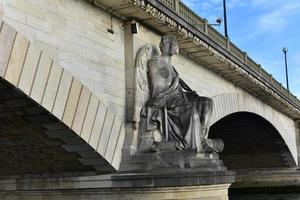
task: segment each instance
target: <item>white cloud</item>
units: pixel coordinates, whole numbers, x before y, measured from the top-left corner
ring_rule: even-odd
[[[289,79],[290,87],[294,93],[300,98],[300,69],[299,65],[300,57],[300,51],[299,49],[300,43],[297,37],[300,31],[297,24],[300,19],[300,0],[226,0],[229,20],[229,24],[231,40],[239,46],[242,45],[245,50],[252,53],[248,55],[255,59],[256,62],[261,64],[268,72],[273,74],[276,79],[285,85],[284,57],[281,48],[285,46],[289,47],[288,61],[289,73]],[[223,0],[181,0],[185,3],[202,17],[204,17],[208,19],[210,23],[213,23],[218,16],[223,17]],[[254,54],[256,58],[252,57]]]
[[[223,1],[221,0],[211,0],[207,1],[191,0],[182,0],[183,2],[191,8],[195,9],[208,10],[212,10],[223,9]],[[231,9],[239,7],[243,7],[249,5],[249,4],[251,0],[227,0],[226,3],[228,9]]]
[[[263,13],[266,13],[258,17],[252,27],[254,31],[251,35],[252,39],[262,35],[268,35],[270,36],[274,34],[280,33],[285,30],[285,29],[291,22],[290,18],[294,15],[299,13],[300,3],[300,2],[295,2],[283,5],[280,3],[276,4],[276,2],[272,1],[273,5],[274,3],[278,6],[271,8],[273,9],[268,9]],[[271,0],[252,0],[262,3],[268,4]]]

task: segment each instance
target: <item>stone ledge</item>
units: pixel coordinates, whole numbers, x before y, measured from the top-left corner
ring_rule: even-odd
[[[253,169],[243,170],[238,171],[236,177],[236,181],[232,186],[232,188],[240,189],[241,188],[254,188],[283,187],[299,187],[300,185],[300,170],[297,168],[287,168],[269,169],[264,169],[258,170]]]
[[[16,179],[7,177],[7,180],[0,180],[0,187],[2,191],[12,191],[43,190],[58,190],[89,189],[130,188],[144,188],[167,187],[192,186],[207,185],[226,184],[230,184],[234,182],[234,172],[229,171],[213,172],[200,172],[178,171],[177,173],[173,172],[174,173],[142,173],[136,174],[132,173],[91,176],[58,178],[38,178]]]
[[[166,199],[183,200],[188,199],[211,200],[228,200],[228,189],[231,184],[217,184],[219,185],[199,186],[171,187],[155,188],[131,188],[121,189],[117,188],[101,189],[102,188],[94,189],[81,189],[75,188],[71,190],[45,190],[29,191],[31,190],[23,191],[0,191],[0,197],[3,197],[11,199],[19,199],[21,198],[26,200],[37,199],[73,199],[77,200],[82,199],[97,199],[114,200],[118,199],[127,200],[154,200],[152,199],[161,200]]]

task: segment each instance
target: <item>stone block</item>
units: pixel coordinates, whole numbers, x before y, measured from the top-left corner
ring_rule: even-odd
[[[40,48],[33,44],[32,43],[29,47],[25,61],[22,71],[22,72],[18,86],[25,94],[29,95],[31,92],[33,82],[35,78],[37,68],[39,64],[41,56],[41,52],[42,53]]]
[[[52,112],[58,119],[62,119],[63,114],[65,109],[65,107],[68,97],[73,78],[70,73],[69,73],[65,70],[64,69],[63,73],[56,96]]]
[[[42,99],[42,104],[44,108],[51,112],[54,104],[55,99],[58,89],[62,75],[62,69],[57,62],[54,62],[51,69],[50,74],[46,83],[46,86],[43,98]]]
[[[110,163],[112,162],[112,159],[114,154],[117,147],[116,147],[119,137],[119,136],[121,132],[122,123],[121,119],[117,116],[116,115],[114,121],[110,136],[108,142],[108,144],[104,154],[105,159]]]
[[[84,26],[87,20],[85,15],[83,14],[86,13],[82,10],[81,13],[76,12],[76,8],[77,9],[83,9],[79,7],[81,6],[80,3],[81,2],[77,2],[76,1],[77,5],[73,4],[75,2],[69,2],[65,4],[63,5],[65,6],[60,6],[59,11],[58,9],[58,14],[68,21],[75,23],[81,26]],[[72,3],[73,5],[71,6]],[[72,7],[69,7],[70,6]]]
[[[0,76],[4,76],[6,71],[9,59],[13,45],[16,34],[16,31],[10,26],[5,23],[2,26],[0,36]]]
[[[108,143],[112,128],[115,116],[109,109],[106,114],[105,120],[104,123],[101,134],[99,142],[97,149],[98,152],[102,155],[104,155],[105,151],[107,147]]]
[[[85,26],[82,26],[76,23],[68,21],[65,22],[67,22],[65,27],[63,28],[65,28],[67,32],[71,32],[78,35],[82,37],[84,37],[85,33]]]
[[[63,148],[68,152],[80,152],[91,151],[91,147],[87,144],[80,144],[76,145],[62,145]]]
[[[45,53],[43,52],[41,56],[39,64],[37,70],[35,78],[33,83],[31,92],[30,94],[31,98],[35,100],[36,102],[41,103],[45,90],[47,81],[53,64],[53,59]]]
[[[21,33],[30,41],[34,41],[36,37],[35,34],[35,29],[27,25],[20,22],[4,16],[3,19],[6,23],[13,27],[16,31]]]
[[[82,130],[80,135],[86,142],[90,141],[90,138],[92,133],[92,129],[94,125],[98,108],[99,104],[100,103],[98,98],[94,95],[91,95],[91,96],[88,108],[84,122]]]
[[[81,152],[77,153],[81,156],[79,157],[86,158],[98,158],[100,155],[95,151],[90,151],[88,152]]]
[[[43,123],[42,126],[48,130],[50,131],[54,131],[59,130],[66,131],[68,130],[66,126],[62,123],[56,122],[52,122],[54,123]]]
[[[11,54],[7,68],[5,76],[5,79],[12,83],[12,84],[17,85],[21,74],[25,58],[28,50],[29,42],[26,38],[24,38],[21,34],[17,33],[13,48]]]
[[[90,99],[91,95],[91,92],[85,87],[83,87],[80,95],[78,105],[75,113],[74,120],[72,125],[72,129],[79,135],[80,135],[83,125],[86,114]]]
[[[80,163],[86,166],[93,165],[104,165],[108,163],[104,162],[106,161],[102,159],[98,157],[99,158],[80,158],[78,159]]]
[[[30,116],[26,118],[31,122],[35,124],[46,123],[54,122],[54,120],[52,116],[46,115],[33,115],[35,116]]]
[[[111,164],[112,164],[112,165],[115,169],[119,169],[121,161],[122,161],[122,154],[123,146],[125,138],[125,128],[124,124],[123,124],[120,131],[117,143],[116,148],[114,152],[114,153]]]
[[[86,30],[86,38],[95,42],[106,47],[108,47],[111,41],[103,34],[99,34],[98,32],[98,34],[89,30]]]
[[[65,43],[64,40],[60,39],[57,35],[47,33],[43,31],[37,30],[36,29],[35,34],[36,40],[41,41],[52,46],[59,48],[63,48],[65,47]]]
[[[65,109],[62,121],[71,128],[74,118],[80,95],[82,89],[82,85],[81,84],[78,80],[74,78],[71,87],[70,92]]]
[[[51,138],[60,139],[74,137],[74,135],[75,135],[73,131],[69,130],[46,130],[48,131],[44,131],[44,132],[47,136]]]
[[[46,10],[41,8],[44,6],[47,6],[48,4],[44,2],[40,5],[39,6],[37,2],[34,2],[26,0],[18,1],[19,0],[15,1],[10,1],[12,2],[11,6],[22,12],[26,14],[29,14],[38,18],[42,19],[46,19]]]
[[[26,17],[26,23],[27,25],[39,30],[49,33],[52,33],[53,31],[52,27],[50,23],[44,19],[42,19],[35,17],[30,14],[27,14]]]
[[[81,137],[75,136],[73,137],[66,137],[61,139],[65,144],[74,145],[83,144],[86,142],[80,138]]]
[[[26,20],[26,14],[23,12],[15,8],[8,5],[4,4],[4,15],[7,17],[22,23],[25,24]]]
[[[83,54],[82,55],[87,58],[91,60],[98,61],[99,53],[95,52],[95,51],[84,48],[83,50]]]
[[[82,46],[79,45],[73,42],[69,41],[65,41],[65,48],[64,46],[63,51],[66,51],[71,53],[75,56],[82,56],[83,52],[83,50]]]
[[[98,110],[96,115],[95,122],[93,126],[91,135],[89,140],[89,144],[95,149],[97,149],[97,148],[101,134],[105,118],[106,118],[107,108],[102,102],[100,102]]]

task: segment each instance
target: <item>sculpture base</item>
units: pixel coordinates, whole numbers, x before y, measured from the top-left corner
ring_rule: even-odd
[[[128,171],[129,172],[146,172],[144,171],[159,172],[169,171],[177,172],[181,170],[190,171],[226,171],[227,169],[219,158],[218,154],[197,154],[193,152],[185,151],[163,151],[165,152],[147,153],[138,153],[129,157],[126,161],[122,162],[120,171],[124,172]]]

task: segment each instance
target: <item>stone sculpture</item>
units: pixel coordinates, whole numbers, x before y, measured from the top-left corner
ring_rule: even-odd
[[[155,47],[148,45],[141,48],[137,56],[136,63],[136,69],[137,83],[144,94],[139,94],[141,105],[138,145],[138,150],[145,152],[176,151],[186,151],[197,152],[198,154],[205,153],[218,153],[222,151],[224,146],[223,141],[219,139],[207,139],[208,129],[208,121],[211,115],[213,107],[213,102],[211,98],[200,96],[194,91],[180,78],[178,73],[172,64],[171,59],[173,55],[177,54],[179,49],[177,41],[174,36],[167,35],[162,37],[159,45],[161,53],[161,56]]]

